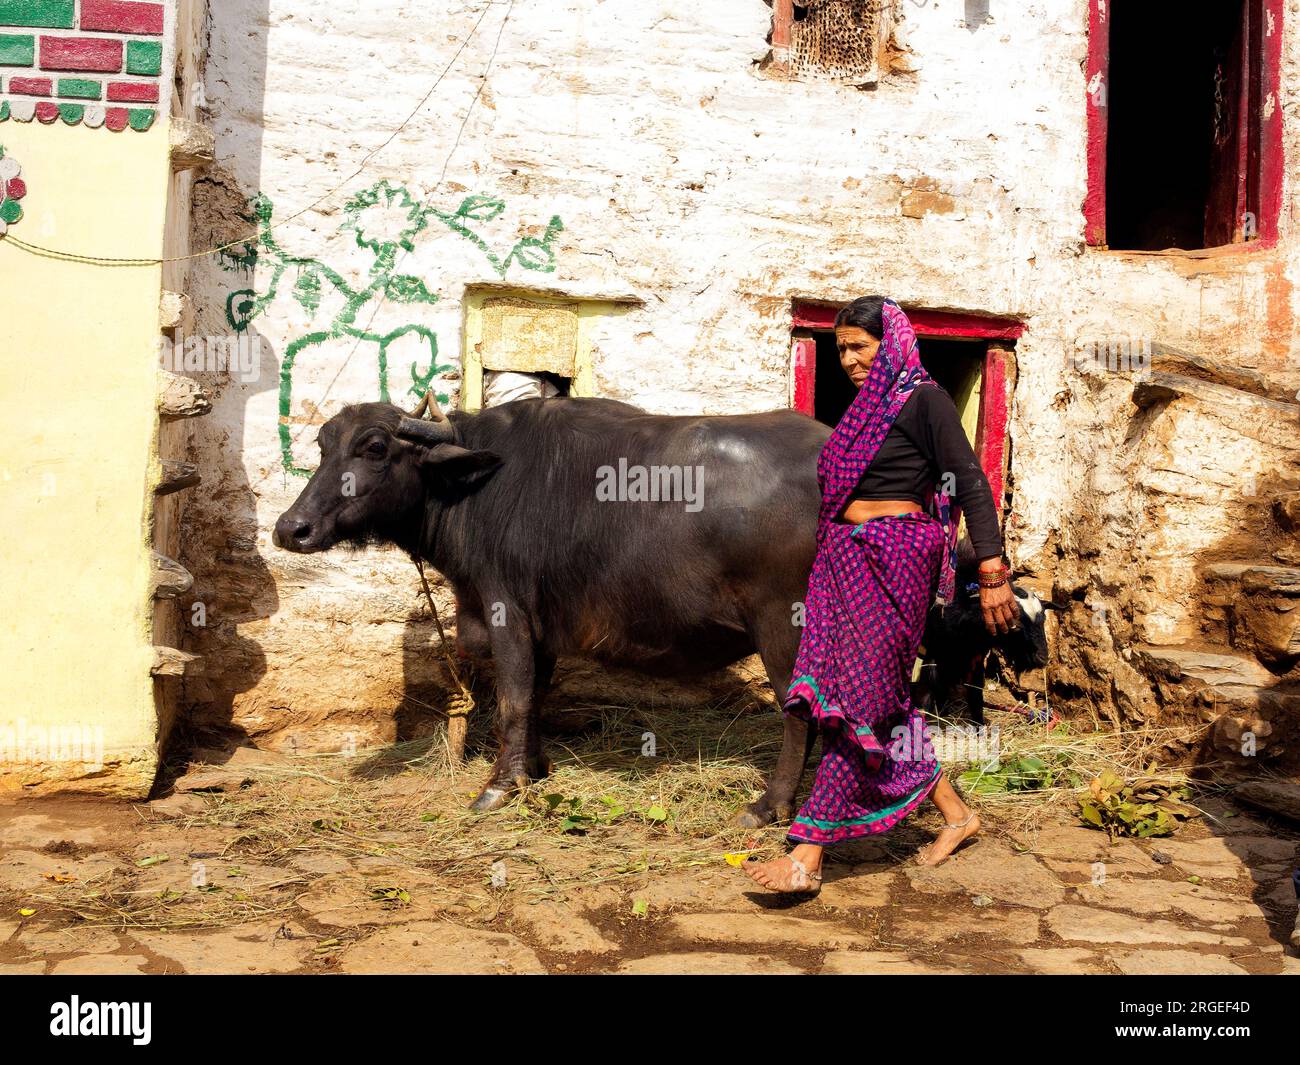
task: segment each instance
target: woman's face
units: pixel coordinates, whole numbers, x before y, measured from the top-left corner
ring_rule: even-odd
[[[835,328],[835,333],[839,357],[842,366],[856,388],[860,388],[865,381],[880,348],[881,341],[873,337],[863,328],[852,326],[843,326]]]

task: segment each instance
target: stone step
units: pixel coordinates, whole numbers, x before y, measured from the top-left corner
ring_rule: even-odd
[[[1152,369],[1209,381],[1262,397],[1290,403],[1296,398],[1293,393],[1255,370],[1229,363],[1222,359],[1217,351],[1212,357],[1196,353],[1158,341],[1152,341],[1149,346]]]
[[[1300,734],[1300,681],[1288,681],[1273,674],[1253,658],[1212,650],[1144,645],[1134,649],[1134,662],[1161,680],[1162,703],[1197,713],[1201,720],[1212,726],[1208,741],[1218,757],[1246,765],[1262,754],[1273,757],[1285,754]]]
[[[1290,419],[1300,414],[1300,406],[1293,399],[1281,400],[1248,392],[1229,385],[1154,369],[1147,369],[1134,374],[1133,402],[1142,409],[1183,397],[1212,404],[1245,415],[1273,415]]]
[[[1160,647],[1152,645],[1138,645],[1134,650],[1134,655],[1148,662],[1159,675],[1175,683],[1187,680],[1213,686],[1243,686],[1255,688],[1268,688],[1277,684],[1278,678],[1256,660],[1242,655],[1176,647]]]
[[[1265,594],[1291,597],[1300,596],[1300,568],[1250,562],[1223,562],[1206,565],[1202,571],[1207,579],[1236,582],[1246,594]]]
[[[1256,807],[1300,823],[1300,784],[1282,780],[1255,780],[1238,785],[1234,790],[1233,797]]]
[[[1214,609],[1205,613],[1212,639],[1225,639],[1236,649],[1250,653],[1277,672],[1285,672],[1300,660],[1300,568],[1252,562],[1221,562],[1206,565],[1200,570],[1211,590],[1204,602]]]

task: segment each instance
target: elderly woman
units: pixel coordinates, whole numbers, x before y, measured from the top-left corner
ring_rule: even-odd
[[[808,719],[821,732],[823,753],[813,789],[787,834],[794,847],[786,857],[743,866],[756,883],[776,892],[814,893],[820,888],[823,853],[826,846],[888,831],[929,798],[937,806],[945,821],[935,842],[918,857],[922,864],[937,865],[980,829],[980,821],[952,787],[934,757],[922,715],[909,704],[909,681],[931,602],[952,598],[958,503],[962,509],[979,565],[980,599],[986,623],[992,631],[1008,631],[1016,616],[993,498],[951,400],[921,366],[915,334],[906,315],[894,301],[864,296],[841,310],[834,325],[840,361],[859,392],[821,452],[817,468],[822,495],[815,558],[806,599],[805,626],[784,710]]]

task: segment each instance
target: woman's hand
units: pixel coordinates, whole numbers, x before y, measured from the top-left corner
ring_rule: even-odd
[[[986,627],[992,635],[1004,634],[1018,627],[1018,607],[1015,596],[1012,590],[1008,575],[1007,582],[995,588],[980,587],[981,607]],[[999,559],[991,559],[981,563],[980,568],[981,573],[996,572],[1003,567]]]

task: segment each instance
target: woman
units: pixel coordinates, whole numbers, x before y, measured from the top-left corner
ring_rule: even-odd
[[[805,606],[805,627],[784,711],[808,718],[821,732],[823,753],[813,790],[788,831],[794,849],[784,858],[743,866],[756,883],[776,892],[815,893],[819,888],[824,847],[889,830],[930,797],[946,821],[936,840],[918,859],[935,866],[978,831],[981,823],[952,787],[933,756],[922,715],[909,704],[909,682],[928,610],[936,595],[948,602],[953,592],[957,514],[949,490],[962,508],[979,563],[980,600],[990,630],[1008,632],[1017,616],[991,492],[950,398],[923,370],[911,324],[895,301],[863,296],[839,312],[834,330],[842,366],[860,391],[819,455],[818,473],[822,494],[816,553]]]

